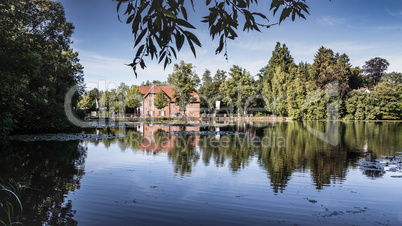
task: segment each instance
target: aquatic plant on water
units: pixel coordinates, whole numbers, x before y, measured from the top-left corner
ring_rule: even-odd
[[[20,213],[24,212],[23,211],[22,203],[21,202],[19,196],[21,192],[25,187],[24,185],[13,180],[11,180],[7,183],[0,183],[0,207],[1,211],[0,216],[0,224],[5,225],[22,224],[14,221],[17,212],[15,211],[19,209]],[[14,208],[17,207],[17,209]]]

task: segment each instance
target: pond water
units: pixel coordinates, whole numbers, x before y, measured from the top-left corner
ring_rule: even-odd
[[[103,136],[86,136],[77,140],[8,141],[1,143],[0,162],[0,180],[5,181],[11,178],[27,186],[20,195],[24,210],[15,220],[26,225],[176,225],[323,225],[402,225],[402,123],[356,122],[337,122],[330,125],[326,122],[284,122],[265,124],[246,124],[226,126],[189,126],[185,127],[153,124],[140,124],[129,127],[95,129],[88,133],[99,134]]]

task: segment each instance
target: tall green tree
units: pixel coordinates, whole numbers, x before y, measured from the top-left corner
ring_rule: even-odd
[[[161,88],[160,91],[155,95],[154,104],[157,109],[162,109],[168,105],[168,100],[165,96],[165,94]]]
[[[138,87],[138,86],[133,85],[127,92],[125,96],[125,103],[127,107],[133,109],[135,112],[135,109],[141,106],[142,98],[143,100],[142,95]]]
[[[375,102],[378,106],[380,110],[378,117],[379,119],[390,120],[395,120],[402,119],[402,85],[400,84],[393,83],[389,81],[385,81],[377,85],[373,93],[375,96],[376,101]]]
[[[324,46],[321,46],[318,50],[314,57],[314,61],[311,68],[310,72],[311,78],[312,80],[317,81],[321,76],[325,70],[331,66],[333,66],[337,63],[335,55],[333,51],[333,50],[325,48]]]
[[[178,64],[175,64],[173,70],[172,74],[169,74],[168,81],[173,87],[174,92],[173,97],[175,100],[176,105],[179,105],[181,110],[185,112],[186,105],[191,101],[194,100],[192,93],[196,92],[198,86],[200,82],[199,78],[193,69],[193,65],[190,63],[187,64],[182,61]]]
[[[212,78],[211,76],[211,72],[208,70],[206,70],[203,75],[202,79],[202,83],[198,91],[200,95],[201,99],[201,107],[204,108],[215,109],[215,101],[222,99],[220,98],[219,89],[222,83],[225,82],[227,76],[226,75],[226,71],[221,70],[217,70],[214,76]]]
[[[287,89],[287,96],[286,94],[288,116],[294,119],[298,120],[302,119],[303,115],[303,104],[306,100],[307,92],[306,84],[307,80],[307,77],[304,70],[304,64],[300,64],[297,70],[296,77],[293,81],[291,81],[288,88]]]
[[[101,94],[99,103],[101,108],[107,108],[109,111],[110,98],[111,94],[110,91],[107,90],[105,91]]]
[[[73,85],[83,85],[83,67],[79,63],[78,54],[70,48],[70,39],[74,28],[72,24],[66,21],[64,10],[61,3],[48,0],[34,0],[30,1],[20,0],[6,0],[1,2],[0,37],[0,70],[3,84],[0,89],[1,105],[0,133],[10,133],[17,128],[21,131],[56,131],[71,128],[64,112],[64,99],[67,92]],[[73,106],[78,102],[78,95],[74,95]]]
[[[213,92],[212,85],[212,81],[211,72],[207,69],[206,69],[202,76],[201,81],[202,81],[200,86],[198,90],[198,93],[200,97],[200,107],[203,108],[208,108],[210,104],[209,101],[211,97],[215,94],[211,93]]]
[[[288,87],[292,80],[294,79],[295,75],[296,66],[292,57],[289,50],[285,44],[281,45],[278,41],[267,66],[267,69],[265,73],[262,91],[268,109],[272,112],[279,115],[287,116],[287,100],[286,96]]]
[[[227,106],[233,105],[233,110],[239,114],[243,114],[246,106],[246,101],[251,97],[256,96],[256,88],[254,83],[254,79],[251,76],[249,72],[242,68],[236,65],[235,65],[230,69],[229,73],[230,78],[220,85],[219,90],[220,94],[223,94],[225,97],[222,99],[224,104]]]

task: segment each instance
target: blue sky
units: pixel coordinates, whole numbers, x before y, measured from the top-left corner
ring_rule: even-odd
[[[194,32],[199,38],[203,46],[197,49],[196,59],[188,48],[183,48],[174,64],[183,61],[195,65],[195,70],[200,78],[207,68],[214,74],[219,69],[228,71],[233,65],[238,65],[255,75],[267,64],[277,41],[287,45],[296,63],[303,61],[313,63],[314,56],[320,46],[331,48],[334,52],[345,53],[350,57],[353,66],[363,66],[365,61],[375,57],[381,57],[386,59],[391,63],[388,72],[395,71],[402,73],[402,0],[307,0],[310,10],[307,20],[298,19],[293,23],[289,18],[279,26],[274,26],[261,32],[245,32],[241,29],[237,32],[239,36],[236,40],[228,42],[229,61],[225,59],[223,54],[215,55],[218,40],[212,41],[209,35],[207,24],[200,23],[201,17],[206,15],[207,10],[203,8],[205,0],[196,0],[196,12],[188,11],[191,22],[198,28]],[[75,43],[71,46],[79,53],[80,62],[84,66],[85,80],[88,88],[111,89],[123,82],[129,85],[138,85],[147,80],[158,80],[165,81],[173,69],[173,63],[164,70],[162,64],[146,60],[147,68],[143,70],[139,69],[137,79],[130,67],[126,66],[134,58],[133,39],[130,26],[117,20],[116,2],[111,0],[60,0],[65,9],[67,20],[75,25],[75,32],[72,39]],[[259,7],[268,10],[271,0],[259,0]],[[272,12],[268,12],[270,22],[277,22],[280,16],[273,17]]]

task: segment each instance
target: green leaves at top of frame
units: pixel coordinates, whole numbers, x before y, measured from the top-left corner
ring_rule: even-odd
[[[146,66],[144,59],[146,57],[151,57],[152,61],[155,58],[159,63],[164,62],[164,67],[171,63],[173,57],[177,59],[177,51],[181,50],[186,40],[195,57],[196,53],[195,45],[202,46],[197,37],[189,29],[196,29],[192,24],[187,21],[188,17],[186,8],[184,5],[184,0],[135,0],[115,0],[118,2],[117,9],[119,11],[122,4],[126,3],[127,7],[124,13],[127,16],[126,23],[131,24],[134,38],[134,46],[137,50],[134,60],[128,65],[132,67],[137,78],[136,68],[139,65],[143,70]]]
[[[306,0],[272,0],[270,10],[274,9],[273,10],[273,14],[275,15],[279,9],[283,6],[284,6],[284,8],[280,16],[279,23],[283,22],[283,21],[291,15],[293,21],[295,20],[296,16],[306,19],[305,15],[303,14],[305,13],[309,14],[309,10],[308,12],[309,7],[305,4]]]
[[[185,5],[183,0],[114,0],[118,2],[117,7],[118,13],[123,3],[127,5],[124,15],[127,16],[126,23],[131,25],[135,41],[134,48],[138,48],[136,56],[130,66],[132,66],[136,75],[136,66],[139,64],[141,68],[145,68],[144,58],[150,56],[153,61],[154,57],[160,64],[163,60],[165,68],[171,61],[172,57],[178,58],[176,52],[180,51],[186,41],[194,56],[196,57],[196,52],[195,45],[201,47],[201,43],[195,35],[189,29],[196,29],[188,20],[187,10],[190,6],[195,11],[194,1],[190,0],[190,5]],[[219,44],[215,51],[217,55],[224,50],[227,58],[227,39],[234,39],[238,37],[236,31],[239,25],[239,15],[244,23],[242,27],[243,31],[248,31],[253,30],[260,31],[260,27],[267,28],[280,23],[290,16],[294,22],[297,16],[306,19],[305,14],[309,14],[309,7],[305,4],[306,0],[272,0],[271,5],[269,10],[273,10],[274,16],[281,8],[282,10],[278,23],[270,23],[268,19],[266,11],[260,7],[262,11],[250,11],[251,6],[259,4],[257,0],[205,0],[206,6],[209,10],[209,14],[203,17],[202,22],[208,23],[211,38],[214,39],[217,35],[220,39]]]

